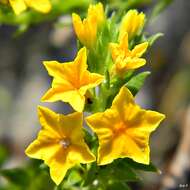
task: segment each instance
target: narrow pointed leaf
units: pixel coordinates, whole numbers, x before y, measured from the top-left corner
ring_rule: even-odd
[[[148,76],[150,75],[150,72],[148,71],[144,72],[143,72],[139,74],[138,74],[129,80],[126,84],[126,85],[130,91],[131,91],[134,96],[135,96],[143,85],[145,80],[147,77]]]

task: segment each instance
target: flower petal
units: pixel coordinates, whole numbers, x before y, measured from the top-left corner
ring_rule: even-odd
[[[139,44],[135,46],[133,50],[131,52],[131,57],[141,57],[146,51],[148,46],[148,42],[144,42],[144,43]]]
[[[54,157],[55,152],[56,152],[62,147],[59,144],[54,141],[50,140],[47,138],[40,139],[39,141],[38,139],[34,141],[29,145],[25,151],[26,155],[32,158],[45,160],[49,161],[50,160]],[[40,136],[42,137],[41,134]]]
[[[60,63],[56,61],[44,61],[43,63],[48,72],[49,75],[56,78],[60,78],[60,79],[65,76],[63,74],[64,72],[64,68],[63,63]]]
[[[85,72],[81,81],[82,82],[81,84],[81,88],[79,90],[80,94],[85,95],[86,91],[91,88],[93,88],[97,86],[103,81],[104,77],[104,76],[101,75],[96,73],[91,73],[87,71],[86,74]]]
[[[146,60],[142,58],[131,58],[133,59],[129,58],[127,60],[126,58],[126,63],[124,68],[126,71],[139,68],[146,64]]]
[[[63,126],[62,129],[64,135],[69,137],[70,138],[72,142],[77,144],[80,140],[81,138],[82,140],[84,135],[83,133],[82,128],[83,121],[83,117],[82,113],[76,112],[66,115],[59,115],[59,123]]]
[[[120,55],[119,45],[116,43],[109,43],[109,47],[111,52],[112,58],[115,62],[116,58]]]
[[[122,87],[121,88],[119,92],[115,97],[112,103],[111,109],[112,108],[118,110],[119,113],[122,113],[126,108],[127,107],[131,105],[134,105],[135,103],[132,93],[131,93],[129,89],[124,86]]]
[[[59,125],[57,125],[58,115],[54,112],[47,108],[46,107],[38,106],[38,114],[40,122],[42,126],[42,128],[44,131],[48,133],[48,130],[51,136],[55,138],[59,138],[61,134],[61,130]]]
[[[88,19],[90,16],[93,20],[91,21],[94,23],[96,23],[96,25],[100,25],[104,22],[105,18],[104,9],[102,3],[98,2],[100,3],[98,3],[95,5],[89,5],[88,12],[88,17],[87,15]]]
[[[82,164],[94,162],[96,159],[96,158],[90,151],[90,150],[84,141],[85,140],[81,140],[78,142],[79,143],[74,145],[69,149],[69,153],[68,158],[71,163],[84,163]]]
[[[89,127],[98,135],[99,142],[99,146],[98,153],[99,151],[98,158],[98,162],[100,165],[104,163],[108,163],[112,162],[113,159],[111,158],[109,153],[111,152],[111,142],[114,135],[114,126],[119,122],[119,118],[120,119],[117,111],[113,109],[109,109],[102,113],[96,113],[90,116],[89,116],[85,119]],[[107,156],[108,154],[108,158]]]
[[[58,101],[60,100],[64,102],[68,102],[76,111],[81,112],[83,111],[85,102],[85,97],[78,92],[77,90],[67,91],[63,91],[62,89],[58,88],[51,88],[51,89],[47,91],[47,93],[43,96],[41,100],[47,102],[53,102]]]
[[[26,6],[24,0],[9,0],[10,4],[14,11],[16,15],[18,15],[24,11],[24,9],[25,11],[27,7]]]
[[[74,13],[72,15],[72,20],[74,29],[77,36],[83,44],[85,44],[84,29],[83,23],[79,15]]]
[[[49,0],[25,0],[26,3],[28,7],[34,8],[36,10],[43,13],[48,13],[51,9],[51,4]]]
[[[142,13],[139,14],[137,11],[138,10],[129,10],[126,15],[122,18],[122,21],[120,27],[119,39],[121,39],[121,38],[125,32],[127,32],[129,36],[129,40],[130,39],[135,35],[137,34],[139,30],[143,27],[145,20],[145,15]]]
[[[76,78],[79,80],[78,83],[81,83],[81,79],[83,79],[83,76],[85,72],[87,69],[87,51],[85,47],[81,49],[80,49],[74,61],[75,66],[76,70],[75,73],[76,71],[76,76],[80,76]]]
[[[121,38],[120,43],[120,48],[126,52],[130,51],[128,49],[128,34],[126,31]]]

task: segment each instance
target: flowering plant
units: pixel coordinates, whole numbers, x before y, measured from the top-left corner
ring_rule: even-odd
[[[86,189],[113,189],[121,186],[123,190],[127,188],[127,181],[139,179],[132,169],[145,168],[154,168],[150,163],[149,135],[156,129],[165,116],[157,112],[143,109],[135,103],[134,96],[139,90],[149,72],[144,72],[136,75],[136,69],[146,64],[146,60],[142,57],[149,45],[150,41],[143,34],[143,27],[145,23],[145,15],[134,10],[129,11],[119,21],[116,13],[108,18],[101,3],[93,5],[89,5],[87,17],[82,20],[75,12],[72,16],[74,29],[79,40],[79,50],[74,61],[64,63],[60,63],[56,61],[44,61],[44,65],[48,72],[53,78],[51,88],[42,96],[42,101],[50,102],[61,101],[69,103],[73,109],[73,113],[66,115],[58,114],[44,107],[39,106],[38,111],[39,118],[42,128],[39,133],[37,139],[30,144],[26,150],[26,154],[31,158],[42,159],[49,168],[51,177],[54,182],[64,188],[79,187]],[[77,179],[71,180],[73,184],[66,184],[73,174]],[[83,112],[87,112],[91,115],[85,117]],[[83,127],[85,121],[87,124]]]
[[[96,189],[100,190],[129,189],[128,182],[140,180],[135,171],[140,170],[158,172],[160,171],[150,162],[150,155],[149,138],[151,134],[159,125],[161,121],[165,118],[164,114],[141,108],[135,101],[135,97],[144,83],[146,77],[150,75],[150,71],[140,72],[137,70],[146,64],[146,59],[143,57],[160,34],[156,34],[151,36],[144,32],[144,28],[147,18],[143,12],[139,12],[135,9],[131,9],[122,15],[116,12],[110,12],[100,3],[89,5],[86,17],[82,19],[76,12],[72,14],[73,27],[77,38],[78,51],[73,61],[62,63],[55,61],[44,61],[43,63],[49,75],[53,78],[51,86],[42,97],[42,102],[52,102],[61,101],[69,104],[72,108],[73,112],[67,115],[57,113],[45,107],[39,106],[38,111],[39,120],[42,127],[38,134],[37,138],[27,147],[25,152],[27,156],[41,161],[37,162],[33,161],[32,165],[33,169],[26,171],[14,171],[33,178],[40,173],[44,178],[48,180],[47,184],[55,185],[55,189],[72,189],[91,190]],[[43,13],[49,12],[52,8],[49,0],[43,0],[38,2],[27,0],[14,1],[10,0],[8,1],[1,1],[7,5],[11,6],[16,14],[20,14],[28,7]],[[4,171],[3,175],[10,177],[9,174]],[[52,181],[48,179],[49,173]],[[40,168],[36,167],[40,162]],[[23,184],[26,187],[27,182]]]

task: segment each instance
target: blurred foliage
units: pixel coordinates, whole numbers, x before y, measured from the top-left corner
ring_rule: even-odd
[[[34,11],[36,10],[29,9],[26,11],[19,15],[15,15],[11,7],[3,4],[0,4],[0,23],[3,24],[10,25],[19,26],[17,33],[21,33],[27,30],[29,26],[43,22],[54,20],[60,16],[62,16],[65,14],[69,14],[75,11],[76,10],[81,12],[81,14],[84,14],[89,4],[94,2],[98,2],[99,1],[91,0],[71,0],[67,1],[57,0],[51,0],[52,5],[52,9],[50,13],[46,14],[41,13]],[[134,8],[150,6],[154,6],[153,7],[151,18],[156,16],[166,8],[173,0],[160,0],[154,5],[152,0],[103,0],[100,2],[103,2],[106,6],[109,5],[110,10],[116,10],[120,12],[120,14],[122,14],[128,10]]]
[[[68,1],[56,0],[52,0],[52,9],[50,13],[46,14],[41,13],[34,11],[36,10],[29,9],[19,15],[17,15],[13,12],[11,7],[6,5],[0,4],[0,23],[3,24],[10,25],[19,26],[17,33],[22,33],[26,31],[30,25],[35,24],[39,24],[39,23],[53,20],[62,15],[70,13],[75,10],[86,10],[90,2],[90,0],[74,0]]]
[[[173,2],[173,0],[159,0],[157,4],[154,6],[151,17],[153,18],[160,14],[163,10]]]
[[[9,155],[7,150],[6,147],[0,144],[0,169],[1,167],[6,161]]]
[[[93,190],[102,189],[108,190],[112,190],[117,189],[126,190],[130,189],[127,184],[127,182],[133,182],[141,180],[136,174],[137,170],[156,172],[159,172],[153,164],[147,165],[140,164],[135,162],[130,159],[120,159],[115,161],[111,164],[102,167],[98,166],[93,162],[87,169],[82,165],[76,167],[69,172],[64,180],[60,185],[56,187],[49,177],[48,171],[48,167],[40,161],[32,160],[23,168],[3,169],[0,170],[0,175],[6,180],[3,186],[0,184],[0,190],[27,190],[35,190],[75,190],[79,189],[84,190]],[[78,187],[79,184],[82,184],[81,188]]]
[[[40,161],[32,160],[24,167],[22,168],[5,169],[1,169],[0,171],[0,175],[6,180],[4,184],[5,185],[0,184],[0,189],[3,190],[26,190],[26,186],[28,190],[52,190],[54,187],[54,185],[52,181],[50,180],[47,167],[39,167],[42,165]]]

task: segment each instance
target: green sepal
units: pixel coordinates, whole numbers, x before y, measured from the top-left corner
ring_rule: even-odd
[[[157,16],[163,11],[166,10],[164,9],[168,7],[166,6],[168,6],[174,1],[172,0],[162,0],[158,1],[158,2],[153,9],[151,15],[151,19],[153,19]]]
[[[148,38],[147,39],[149,46],[151,47],[157,40],[158,39],[163,36],[165,35],[162,33],[158,33],[156,34],[155,34],[151,36]]]

